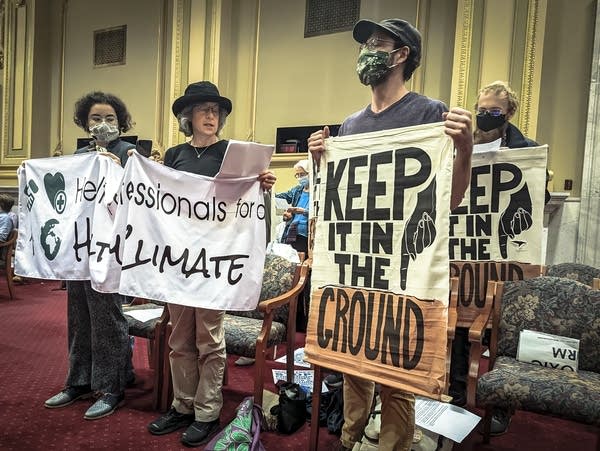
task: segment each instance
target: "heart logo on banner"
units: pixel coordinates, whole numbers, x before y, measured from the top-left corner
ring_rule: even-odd
[[[44,184],[47,195],[54,209],[60,214],[65,210],[66,204],[65,181],[63,174],[59,172],[53,175],[47,172],[44,177]]]

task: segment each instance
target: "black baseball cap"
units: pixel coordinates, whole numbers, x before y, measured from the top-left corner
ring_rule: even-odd
[[[353,37],[358,43],[363,44],[368,40],[375,30],[380,30],[392,36],[402,44],[409,47],[410,51],[408,59],[410,63],[410,67],[408,75],[409,79],[413,71],[420,65],[421,53],[421,34],[415,27],[405,20],[396,18],[392,19],[385,19],[379,22],[363,19],[358,21],[355,25],[353,31]]]

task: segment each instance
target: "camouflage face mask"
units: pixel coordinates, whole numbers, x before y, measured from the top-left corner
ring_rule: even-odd
[[[383,81],[389,72],[394,66],[388,66],[388,61],[390,60],[391,54],[398,50],[397,49],[390,52],[375,50],[369,50],[368,48],[364,48],[360,53],[357,62],[356,71],[361,82],[365,85],[375,86]]]

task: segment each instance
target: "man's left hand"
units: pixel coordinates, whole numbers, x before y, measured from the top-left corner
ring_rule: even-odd
[[[457,107],[452,107],[449,112],[443,113],[443,117],[445,121],[445,133],[452,138],[455,147],[459,153],[466,152],[469,156],[472,152],[473,146],[472,115],[470,111]]]

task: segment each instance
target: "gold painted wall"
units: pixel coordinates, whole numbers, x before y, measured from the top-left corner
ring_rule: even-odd
[[[119,96],[126,104],[136,124],[127,134],[136,135],[140,138],[156,140],[156,128],[158,81],[158,64],[160,29],[160,16],[162,12],[162,0],[105,0],[99,8],[97,2],[90,0],[67,1],[65,39],[63,98],[64,102],[63,113],[64,117],[63,148],[65,155],[74,152],[77,137],[85,137],[85,133],[73,123],[73,107],[78,98],[93,90],[107,91]],[[127,40],[126,65],[93,68],[93,31],[127,24]]]
[[[597,1],[591,0],[548,0],[547,27],[544,48],[544,65],[542,73],[540,102],[537,132],[537,140],[542,143],[549,143],[551,148],[549,166],[554,172],[554,191],[564,191],[564,179],[573,179],[572,197],[580,196],[587,116],[587,108],[589,93],[594,30],[596,15]]]
[[[65,152],[70,154],[81,132],[72,122],[73,104],[79,96],[92,89],[108,89],[124,98],[137,124],[131,133],[168,145],[183,138],[172,127],[170,105],[190,81],[214,77],[223,93],[233,99],[234,112],[223,132],[223,137],[273,143],[277,127],[341,122],[349,114],[367,105],[371,92],[358,82],[354,69],[358,48],[349,31],[304,39],[305,1],[293,0],[106,0],[101,9],[92,0],[27,0],[36,10],[34,49],[31,117],[22,124],[31,123],[31,147],[25,150],[29,156],[48,156],[63,138]],[[424,59],[412,82],[412,88],[451,105],[456,94],[456,38],[466,4],[476,9],[471,44],[469,86],[464,105],[471,109],[478,86],[494,79],[508,79],[519,92],[523,86],[523,63],[528,10],[533,4],[542,15],[537,36],[544,38],[533,51],[541,66],[532,95],[536,116],[527,118],[533,124],[528,135],[550,145],[550,168],[555,171],[555,190],[561,190],[565,178],[574,179],[573,196],[579,195],[585,131],[596,0],[362,0],[361,18],[403,17],[417,24],[424,36]],[[92,68],[92,30],[128,24],[127,65],[97,69]],[[278,190],[286,189],[295,182],[290,168],[300,155],[273,164],[279,178]],[[15,161],[3,161],[1,184],[8,185],[16,183]],[[64,62],[60,47],[63,41],[62,5],[66,4]]]
[[[294,0],[261,0],[258,51],[258,68],[255,137],[259,142],[274,143],[278,127],[341,123],[350,114],[366,106],[370,100],[370,89],[360,83],[355,72],[358,45],[354,40],[350,31],[308,38],[304,38],[305,2]],[[424,39],[424,64],[414,75],[413,88],[425,94],[448,102],[450,98],[452,56],[454,49],[454,34],[456,2],[441,0],[424,1],[410,0],[370,0],[361,2],[360,17],[376,20],[392,17],[400,17],[420,25]],[[295,183],[290,168],[299,158],[289,156],[284,166],[278,162],[275,166],[278,190],[286,189]]]

